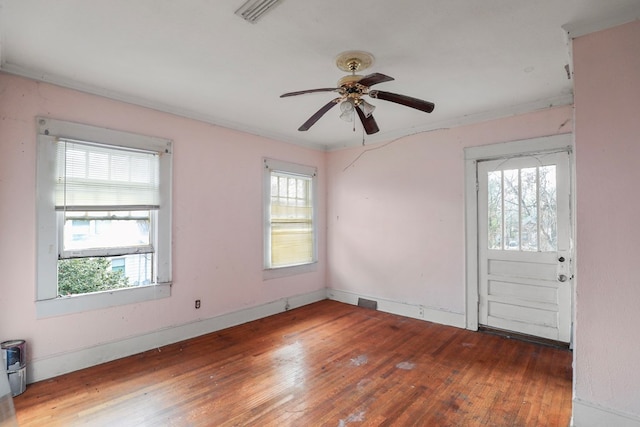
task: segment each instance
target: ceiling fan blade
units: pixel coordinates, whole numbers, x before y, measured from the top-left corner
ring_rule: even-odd
[[[337,88],[319,88],[318,89],[314,89],[299,91],[286,93],[279,96],[282,98],[285,97],[300,95],[309,93],[322,92],[332,92],[340,90]]]
[[[435,104],[430,102],[407,96],[388,92],[380,91],[369,91],[368,95],[373,98],[384,100],[396,103],[403,105],[429,113],[430,113],[434,110]]]
[[[338,104],[338,102],[343,98],[339,97],[334,99],[325,105],[321,108],[307,120],[304,124],[300,126],[299,131],[306,131],[314,124],[328,111],[333,107]]]
[[[378,132],[379,130],[378,126],[375,120],[372,115],[366,116],[360,108],[356,107],[355,109],[361,121],[367,135],[370,135]]]
[[[366,76],[359,80],[358,83],[363,86],[369,87],[376,84],[394,80],[394,78],[380,73],[374,73]]]

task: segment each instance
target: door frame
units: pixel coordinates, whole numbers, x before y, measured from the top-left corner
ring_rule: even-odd
[[[573,152],[574,135],[569,133],[522,140],[464,148],[465,174],[465,306],[465,328],[471,330],[478,331],[479,323],[479,269],[478,260],[479,256],[478,239],[478,188],[477,165],[478,161],[492,160],[552,152],[566,149],[569,153],[570,199],[570,248],[573,265],[576,265],[574,241],[575,231],[575,179],[575,160]],[[571,319],[573,326],[575,315],[575,278],[571,283]],[[571,337],[573,343],[574,331],[572,326]]]

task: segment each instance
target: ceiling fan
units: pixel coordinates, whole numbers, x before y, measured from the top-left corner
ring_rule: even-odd
[[[430,113],[434,110],[434,103],[404,95],[388,92],[369,89],[373,85],[394,80],[392,77],[379,73],[373,73],[365,76],[354,74],[371,66],[374,59],[370,53],[359,51],[348,51],[338,55],[336,62],[337,68],[352,73],[340,79],[336,88],[319,88],[286,93],[280,96],[280,98],[318,92],[337,92],[340,96],[332,100],[321,108],[299,127],[298,131],[306,131],[334,106],[340,104],[341,112],[340,118],[347,121],[353,121],[354,111],[358,116],[366,133],[370,135],[380,131],[372,114],[375,107],[362,98],[365,94],[371,98],[385,100]]]

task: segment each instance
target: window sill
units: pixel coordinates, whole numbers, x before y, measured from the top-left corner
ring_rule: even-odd
[[[263,280],[269,280],[284,277],[313,272],[317,272],[317,261],[312,263],[286,267],[272,268],[263,270]]]
[[[129,288],[86,294],[55,298],[55,299],[36,301],[37,317],[44,318],[64,315],[119,306],[129,304],[170,297],[171,295],[171,283],[164,283],[157,285]]]

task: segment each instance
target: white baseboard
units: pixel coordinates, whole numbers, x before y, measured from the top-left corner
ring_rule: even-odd
[[[640,416],[624,413],[576,398],[573,399],[573,410],[571,426],[578,427],[600,427],[604,426],[627,427],[640,427]]]
[[[434,308],[427,307],[420,305],[411,304],[373,297],[366,295],[359,295],[354,293],[332,289],[327,289],[327,298],[333,300],[354,305],[358,304],[358,298],[363,298],[377,301],[378,305],[378,310],[385,312],[413,318],[456,327],[461,328],[465,328],[465,318],[464,314],[450,312]]]
[[[43,380],[74,371],[157,348],[161,351],[161,347],[170,344],[262,318],[326,299],[326,288],[311,293],[284,298],[261,305],[210,318],[108,343],[33,360],[27,364],[27,382],[31,383]]]

